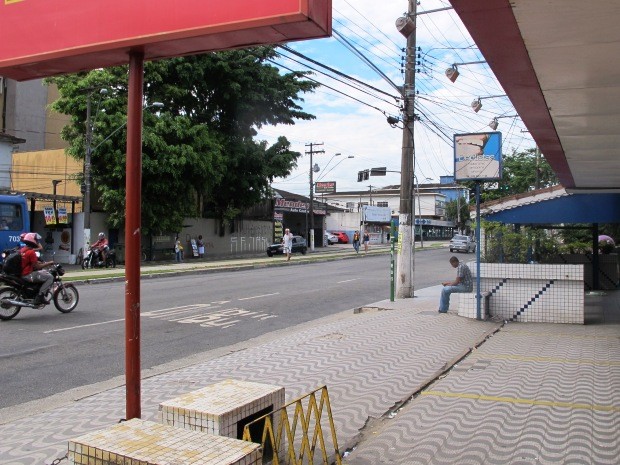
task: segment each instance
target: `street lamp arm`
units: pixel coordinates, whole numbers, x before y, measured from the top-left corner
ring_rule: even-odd
[[[127,122],[125,122],[120,126],[118,127],[104,139],[98,144],[93,148],[90,150],[91,154],[95,151],[103,144],[117,133],[127,125]]]
[[[354,158],[354,157],[355,156],[351,155],[347,157],[342,159],[337,163],[328,171],[323,173],[317,181],[321,179],[322,179],[340,164],[347,159]]]

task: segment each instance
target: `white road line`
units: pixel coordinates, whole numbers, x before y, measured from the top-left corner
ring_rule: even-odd
[[[45,334],[64,331],[88,327],[96,326],[105,324],[118,322],[125,321],[124,317],[123,319],[112,320],[104,322],[90,324],[71,327],[52,330],[46,331],[43,333]]]
[[[264,297],[277,295],[281,294],[278,292],[277,293],[267,294],[255,296],[244,298],[240,298],[237,300],[241,301],[254,299]]]
[[[337,284],[350,282],[360,279],[358,278],[354,278],[356,279],[351,279],[337,282]]]

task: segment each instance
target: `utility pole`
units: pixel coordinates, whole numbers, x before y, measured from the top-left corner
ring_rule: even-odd
[[[408,12],[405,19],[406,27],[400,30],[407,38],[405,68],[403,94],[404,99],[403,118],[403,129],[401,165],[400,209],[398,235],[398,250],[396,292],[398,298],[409,298],[414,297],[414,286],[413,282],[414,268],[414,256],[415,250],[412,233],[413,215],[413,202],[412,187],[414,172],[414,123],[415,115],[414,111],[415,79],[416,26],[417,0],[408,0]],[[397,27],[402,18],[397,19]]]
[[[310,191],[310,205],[309,209],[310,215],[310,225],[309,238],[310,250],[314,251],[315,246],[314,235],[314,211],[313,206],[314,198],[313,200],[314,183],[313,176],[314,174],[313,157],[314,154],[324,153],[324,150],[314,150],[314,146],[322,146],[324,143],[310,143],[305,145],[311,149],[305,153],[310,155],[310,169],[309,173]]]
[[[83,249],[85,255],[91,239],[90,223],[91,197],[91,152],[92,136],[91,113],[91,103],[92,91],[87,94],[85,140],[86,149],[85,151],[84,174],[84,186],[83,209],[84,226],[83,235],[84,244]]]

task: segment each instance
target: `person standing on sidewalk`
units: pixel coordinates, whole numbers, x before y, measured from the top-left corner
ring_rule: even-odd
[[[292,251],[293,239],[293,235],[290,231],[290,229],[286,228],[285,231],[284,235],[282,239],[283,246],[283,250],[287,257],[287,261],[290,261]]]
[[[175,258],[177,263],[183,262],[183,247],[181,243],[180,239],[177,238],[174,249],[175,251]]]
[[[471,271],[467,265],[459,262],[458,258],[456,256],[452,256],[449,261],[453,268],[457,268],[457,275],[455,280],[450,282],[443,282],[442,285],[444,286],[441,292],[439,307],[439,313],[447,313],[449,308],[451,293],[468,293],[473,291],[473,281]]]
[[[369,246],[369,233],[366,231],[364,231],[363,238],[364,250],[365,254],[367,254]]]
[[[198,238],[197,242],[198,254],[199,258],[204,258],[205,252],[205,246],[202,235],[199,235]]]
[[[353,235],[353,246],[357,254],[358,252],[359,254],[360,242],[360,235],[359,231],[356,230]]]

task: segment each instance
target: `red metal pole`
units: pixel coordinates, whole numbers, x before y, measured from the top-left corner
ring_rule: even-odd
[[[144,54],[140,51],[130,51],[127,120],[126,197],[125,237],[125,270],[126,279],[125,302],[125,334],[126,342],[125,365],[126,389],[126,419],[141,418],[140,333],[140,266],[141,244],[141,178],[142,156],[142,126]]]

